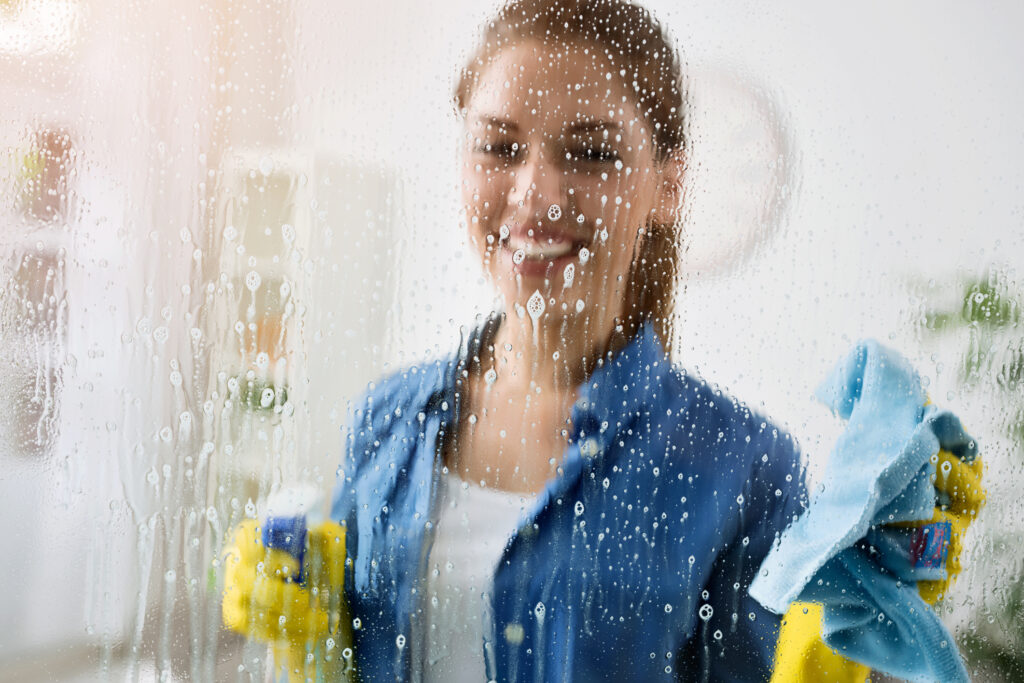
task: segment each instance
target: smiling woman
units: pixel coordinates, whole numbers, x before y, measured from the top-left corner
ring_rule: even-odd
[[[572,326],[589,325],[606,332],[613,317],[655,319],[660,327],[670,316],[678,241],[676,212],[682,191],[684,103],[678,60],[658,28],[636,7],[592,8],[592,17],[554,6],[543,12],[524,6],[509,6],[485,37],[485,46],[464,72],[456,90],[456,105],[467,124],[462,189],[471,235],[507,303],[524,303],[535,291],[542,294],[550,316]],[[569,297],[571,284],[595,298],[584,316],[587,297]],[[594,38],[602,25],[602,41],[619,49],[604,49]]]
[[[829,650],[821,641],[822,604],[843,623],[891,608],[886,596],[855,594],[828,554],[804,576],[789,576],[790,558],[768,553],[797,517],[813,530],[829,513],[809,509],[802,462],[794,440],[770,421],[672,363],[669,353],[686,170],[685,98],[679,59],[666,33],[647,11],[624,0],[515,0],[486,25],[481,45],[457,83],[454,102],[462,117],[461,196],[467,232],[500,303],[452,357],[401,369],[371,387],[354,408],[344,462],[334,495],[331,535],[344,543],[345,585],[319,586],[313,595],[262,604],[254,572],[236,570],[253,551],[251,541],[233,548],[230,625],[288,636],[289,617],[304,634],[296,661],[334,661],[338,638],[366,680],[507,681],[795,680],[816,674],[843,680],[866,676],[868,669]],[[946,633],[918,595],[912,569],[899,576],[900,600],[920,616],[894,627],[881,647],[870,624],[842,642],[863,661],[912,675],[940,671],[944,680],[963,680],[954,648],[919,666],[912,652]],[[856,525],[827,551],[854,553],[857,582],[889,586],[893,557],[863,559],[853,545],[880,542]],[[910,390],[887,394],[865,380],[864,396],[909,416],[906,424],[942,444],[925,423],[923,392],[908,379]],[[881,367],[882,387],[914,376],[899,357],[873,346],[849,363],[856,369]],[[787,619],[802,637],[780,638],[781,614],[813,578],[813,597],[820,611],[800,610]],[[348,623],[340,609],[329,618],[315,610],[341,591],[354,628],[350,635],[309,624]],[[916,518],[898,510],[888,520],[918,523],[930,517],[936,494],[925,478]],[[758,600],[751,593],[762,564],[775,570]],[[927,475],[929,453],[921,449],[907,471]],[[274,577],[278,597],[297,593],[296,586]],[[943,434],[949,444],[966,440],[957,423]],[[865,495],[878,483],[849,477]],[[881,511],[869,509],[872,525],[883,526]],[[788,591],[784,600],[770,592],[780,584]],[[855,459],[846,467],[873,475]],[[849,494],[842,475],[834,489]]]
[[[501,326],[482,365],[492,371],[486,406],[470,380],[467,401],[471,413],[494,416],[500,404],[540,427],[517,446],[518,482],[497,462],[509,456],[495,419],[484,420],[464,435],[476,456],[457,465],[469,479],[496,484],[503,474],[507,487],[537,490],[553,473],[563,447],[572,391],[587,374],[616,329],[656,320],[658,311],[642,310],[628,292],[644,285],[634,281],[634,265],[652,237],[654,225],[676,225],[673,214],[681,187],[681,155],[660,158],[653,129],[620,78],[610,79],[612,60],[579,41],[542,42],[528,39],[496,52],[473,79],[471,90],[464,81],[459,90],[467,127],[462,169],[462,193],[471,241],[477,248],[487,273],[517,322]],[[674,247],[657,257],[658,264],[675,261]],[[522,405],[521,397],[531,397],[530,406]]]

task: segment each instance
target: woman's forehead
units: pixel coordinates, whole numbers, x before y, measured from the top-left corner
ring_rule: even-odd
[[[495,121],[513,122],[519,127],[563,128],[578,121],[601,121],[627,129],[638,116],[635,106],[626,94],[619,75],[615,73],[608,59],[591,48],[572,46],[553,46],[532,42],[501,49],[480,73],[470,101],[467,124],[474,127],[493,125]]]

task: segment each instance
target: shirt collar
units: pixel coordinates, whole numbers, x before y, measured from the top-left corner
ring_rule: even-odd
[[[671,361],[651,322],[644,322],[627,344],[615,353],[610,352],[597,361],[597,366],[588,379],[578,389],[578,398],[572,409],[573,441],[579,443],[584,456],[589,457],[603,451],[615,434],[643,412],[645,404],[659,399],[660,387],[671,366]],[[458,351],[443,364],[427,400],[427,405],[440,409],[450,420],[458,417],[457,389],[472,358],[478,354],[484,342],[492,338],[500,323],[500,313],[491,315],[483,324],[462,335]]]
[[[573,408],[573,421],[577,432],[585,432],[585,424],[596,424],[599,433],[615,432],[643,410],[644,404],[657,396],[657,390],[663,378],[670,368],[670,360],[651,323],[647,322],[640,327],[632,340],[616,354],[606,356],[598,361],[598,366],[587,381],[579,387],[579,398]]]

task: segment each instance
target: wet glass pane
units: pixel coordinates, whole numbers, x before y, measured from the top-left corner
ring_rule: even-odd
[[[0,387],[0,542],[0,680],[286,681],[368,680],[792,680],[796,677],[1010,681],[1024,678],[1024,583],[1019,545],[1024,458],[1024,357],[1021,213],[1021,9],[1008,4],[786,4],[597,0],[401,3],[102,3],[95,0],[0,0]]]

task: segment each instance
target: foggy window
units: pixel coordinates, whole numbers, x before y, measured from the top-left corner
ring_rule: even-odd
[[[1024,354],[1021,214],[1020,9],[1004,5],[770,5],[582,0],[404,3],[102,3],[95,0],[0,0],[0,387],[0,541],[0,680],[280,681],[397,678],[404,680],[761,680],[779,666],[781,614],[747,593],[775,539],[822,494],[852,484],[829,468],[834,446],[868,423],[840,418],[814,392],[860,340],[875,339],[913,369],[919,421],[948,410],[963,423],[964,442],[934,428],[955,469],[984,474],[983,485],[930,459],[935,509],[877,508],[846,544],[880,576],[896,576],[880,537],[894,538],[922,586],[897,580],[953,639],[941,644],[975,681],[1014,681],[1024,676],[1024,587],[1019,543],[1024,459]],[[920,663],[904,641],[881,635],[870,680],[897,680]],[[924,632],[908,602],[894,614],[872,595],[863,599],[880,634]],[[850,668],[862,641],[845,630],[823,647],[847,651]],[[879,485],[911,488],[916,467]],[[907,434],[895,431],[885,447],[898,454]]]

